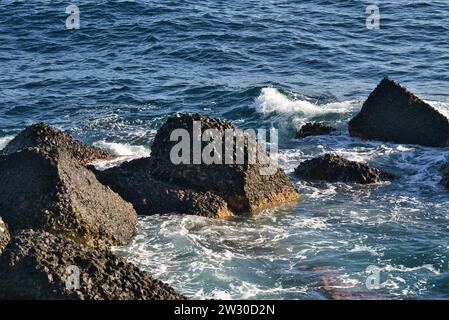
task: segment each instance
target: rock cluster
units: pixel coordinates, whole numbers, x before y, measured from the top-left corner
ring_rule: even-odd
[[[82,143],[57,129],[44,124],[38,124],[27,128],[7,145],[0,156],[0,174],[2,181],[0,188],[0,298],[5,299],[185,299],[167,285],[155,279],[149,274],[115,256],[110,250],[110,246],[127,244],[136,233],[137,215],[133,206],[108,187],[100,183],[92,172],[83,165],[98,159],[111,159],[112,155],[105,151]],[[79,271],[78,286],[67,285],[67,271]]]

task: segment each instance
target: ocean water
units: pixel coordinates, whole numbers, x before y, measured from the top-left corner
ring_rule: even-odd
[[[359,111],[364,100],[385,74],[397,80],[445,112],[449,112],[449,3],[445,1],[380,1],[380,30],[366,29],[366,8],[372,1],[321,0],[313,1],[250,1],[246,0],[208,1],[71,1],[80,7],[80,30],[65,29],[67,1],[24,1],[0,0],[0,149],[25,126],[42,120],[68,131],[81,140],[106,148],[126,159],[149,155],[154,134],[170,114],[181,111],[192,111],[231,120],[243,128],[265,128],[273,126],[280,130],[280,162],[302,194],[302,201],[296,205],[268,210],[260,214],[223,221],[191,216],[153,216],[139,218],[139,234],[128,247],[116,249],[120,254],[192,298],[272,299],[333,299],[338,298],[449,299],[449,192],[440,185],[439,166],[449,158],[449,150],[360,140],[348,136],[347,121]],[[328,151],[387,170],[399,176],[395,181],[371,186],[337,183],[308,183],[295,178],[291,172],[301,162]],[[308,138],[300,141],[293,139],[296,130],[308,120],[325,120],[339,130],[335,135]],[[379,270],[379,288],[366,288],[370,265]]]

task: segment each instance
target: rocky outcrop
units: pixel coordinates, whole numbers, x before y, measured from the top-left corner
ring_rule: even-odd
[[[406,89],[388,78],[385,78],[370,95],[364,104],[360,112],[349,123],[349,133],[353,136],[362,138],[408,144],[417,144],[434,147],[445,147],[449,146],[449,121],[447,117]]]
[[[2,219],[0,216],[0,256],[3,251],[8,243],[10,238],[10,236],[8,228],[6,224]]]
[[[60,151],[50,150],[43,153],[36,149],[29,149],[0,157],[0,175],[2,179],[0,186],[0,211],[12,234],[22,229],[42,229],[67,236],[87,245],[103,244],[122,245],[127,243],[134,234],[137,221],[137,215],[131,204],[125,202],[122,198],[107,187],[98,182],[95,175],[72,158],[72,154],[64,149]]]
[[[198,192],[188,189],[183,189],[155,179],[151,175],[151,162],[149,158],[142,158],[126,162],[119,166],[102,171],[95,172],[99,181],[108,186],[133,205],[138,214],[145,215],[175,213],[189,214],[214,218],[222,218],[231,216],[232,213],[224,199],[210,192]]]
[[[261,161],[249,164],[248,157],[248,144],[243,145],[243,153],[245,157],[245,164],[236,164],[236,147],[234,147],[232,164],[193,164],[193,157],[200,156],[197,150],[190,149],[190,163],[174,164],[170,158],[170,151],[179,141],[170,141],[170,136],[175,129],[186,129],[190,136],[194,136],[193,122],[198,121],[201,125],[201,132],[210,129],[215,129],[223,136],[222,145],[225,145],[224,133],[227,128],[236,132],[237,128],[229,122],[194,114],[183,114],[171,117],[158,131],[152,146],[151,167],[151,174],[155,179],[167,182],[182,188],[202,192],[212,192],[225,199],[229,206],[235,213],[256,212],[262,209],[299,200],[299,194],[287,176],[281,169],[277,168],[270,174],[261,174],[266,166],[267,154],[263,151],[259,153]],[[202,142],[202,150],[209,142]]]
[[[378,169],[369,167],[365,164],[347,160],[335,154],[326,154],[319,157],[305,161],[298,166],[295,170],[295,175],[304,180],[320,180],[332,182],[353,182],[362,184],[377,183],[383,181],[388,181],[394,179],[393,175],[382,171]]]
[[[296,138],[298,139],[307,137],[312,136],[322,135],[326,135],[336,131],[336,129],[332,127],[326,125],[322,122],[309,122],[302,126],[298,132],[297,131]]]
[[[106,249],[99,249],[94,251],[71,240],[42,231],[24,230],[13,237],[6,249],[0,257],[0,299],[27,299],[64,300],[68,299],[85,300],[123,300],[140,299],[144,300],[161,299],[186,299],[181,295],[177,294],[171,287],[153,278],[150,273],[140,270],[135,266],[116,256]]]
[[[37,148],[42,152],[49,152],[52,150],[60,150],[64,149],[68,151],[72,158],[78,160],[82,165],[97,160],[106,160],[115,158],[112,154],[102,149],[82,143],[56,128],[44,123],[37,123],[26,128],[11,141],[6,146],[2,151],[3,154],[9,154],[29,148]]]

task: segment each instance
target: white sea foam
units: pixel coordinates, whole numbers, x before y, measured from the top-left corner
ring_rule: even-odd
[[[262,88],[260,95],[256,98],[255,105],[257,111],[263,114],[267,114],[275,112],[280,113],[300,113],[306,116],[313,116],[322,114],[339,113],[347,113],[353,111],[354,107],[354,101],[334,102],[322,105],[318,105],[306,100],[292,99],[281,93],[278,89],[270,87]]]
[[[0,150],[1,150],[16,136],[12,135],[8,135],[10,136],[0,137]]]
[[[428,103],[432,106],[442,114],[448,118],[449,118],[449,103],[442,102],[436,101],[425,101]]]
[[[117,158],[110,160],[104,160],[98,161],[92,164],[99,170],[105,170],[112,167],[116,166],[124,162],[139,158],[146,157],[150,156],[151,152],[149,148],[142,146],[138,145],[134,145],[112,142],[108,142],[101,140],[102,141],[95,142],[94,145],[101,148],[106,150],[117,156]]]

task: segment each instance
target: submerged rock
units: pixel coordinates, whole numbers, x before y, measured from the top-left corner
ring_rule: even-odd
[[[269,174],[260,174],[266,169],[269,158],[264,151],[258,153],[263,161],[258,161],[253,164],[248,162],[248,144],[244,144],[243,151],[245,160],[244,164],[236,164],[236,156],[237,150],[234,145],[232,164],[193,164],[192,158],[200,155],[190,144],[190,163],[173,164],[169,156],[173,148],[179,141],[170,141],[170,136],[175,129],[185,129],[192,138],[193,134],[193,121],[200,121],[201,132],[211,128],[223,135],[226,129],[237,132],[237,128],[229,122],[196,114],[184,114],[170,117],[165,124],[158,130],[152,148],[151,158],[152,164],[151,173],[154,178],[174,184],[180,187],[201,192],[213,192],[224,199],[235,213],[256,212],[262,209],[279,205],[285,203],[299,200],[299,193],[282,169],[276,168]],[[202,142],[201,151],[209,142]],[[225,146],[225,138],[223,137],[221,145]],[[258,151],[262,150],[258,144]],[[223,149],[218,151],[223,154]]]
[[[13,237],[4,252],[0,257],[0,299],[64,300],[68,299],[85,300],[124,300],[139,299],[143,300],[180,299],[185,299],[185,297],[176,293],[171,287],[153,278],[150,273],[140,270],[135,266],[116,256],[108,250],[104,249],[93,250],[83,246],[69,239],[42,231],[24,230]]]
[[[108,186],[133,205],[138,214],[145,215],[175,213],[181,213],[216,218],[224,218],[232,215],[231,211],[228,207],[227,202],[217,195],[210,192],[198,192],[188,189],[183,189],[155,179],[151,175],[151,162],[149,158],[142,158],[123,163],[122,165],[102,171],[95,172],[99,181]]]
[[[296,138],[304,138],[309,136],[326,135],[336,131],[336,129],[332,127],[326,125],[322,122],[309,122],[302,126],[296,135]]]
[[[322,180],[332,182],[354,182],[362,184],[377,183],[383,181],[388,181],[394,179],[393,175],[382,171],[378,169],[369,167],[365,164],[347,160],[335,154],[326,154],[313,159],[305,161],[298,166],[295,170],[295,175],[305,180]]]
[[[9,241],[10,237],[9,231],[7,226],[5,222],[3,221],[1,217],[0,218],[0,254],[2,253]]]
[[[449,162],[447,163],[445,163],[440,169],[440,173],[441,171],[442,178],[440,182],[442,185],[449,189]]]
[[[116,245],[126,244],[135,233],[137,218],[136,213],[132,206],[111,190],[97,181],[95,175],[72,158],[70,153],[66,151],[53,151],[42,153],[34,148],[0,157],[0,175],[2,179],[0,186],[0,211],[4,220],[8,225],[12,233],[22,229],[44,229],[50,232],[63,234],[80,242],[90,245],[102,243]]]
[[[9,154],[29,148],[37,148],[43,152],[49,152],[52,150],[59,150],[64,149],[68,151],[70,155],[81,163],[86,164],[95,160],[107,160],[115,158],[111,153],[99,148],[85,144],[77,140],[56,128],[44,123],[37,123],[26,128],[7,144],[1,153]]]
[[[360,112],[349,123],[349,133],[353,136],[362,138],[408,144],[417,144],[434,147],[444,147],[449,146],[449,119],[434,108],[406,89],[388,78],[385,78],[370,95],[364,104]]]

